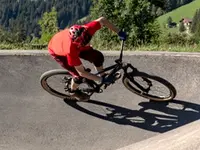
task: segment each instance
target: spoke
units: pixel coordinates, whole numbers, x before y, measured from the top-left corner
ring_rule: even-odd
[[[55,75],[49,78],[48,79],[47,81],[50,87],[51,87],[55,90],[60,92],[61,93],[65,94],[69,94],[68,91],[69,93],[68,87],[70,87],[71,78],[70,75],[68,76],[60,74],[59,75]]]

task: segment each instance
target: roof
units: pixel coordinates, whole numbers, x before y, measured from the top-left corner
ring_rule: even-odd
[[[192,21],[192,19],[188,18],[183,18],[179,21],[185,23],[191,23]]]

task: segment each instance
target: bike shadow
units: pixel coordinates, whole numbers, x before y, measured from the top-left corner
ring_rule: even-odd
[[[176,128],[184,125],[194,121],[200,119],[200,105],[198,104],[193,103],[180,100],[173,100],[169,102],[156,102],[152,101],[146,102],[142,102],[138,104],[141,108],[138,110],[130,110],[132,109],[122,107],[107,103],[94,100],[91,100],[86,103],[88,103],[100,106],[105,108],[106,112],[106,114],[104,110],[104,114],[103,114],[89,110],[81,106],[79,102],[75,102],[64,100],[66,104],[78,110],[94,117],[96,117],[104,120],[113,122],[122,125],[128,125],[140,128],[151,131],[156,132],[162,133]]]

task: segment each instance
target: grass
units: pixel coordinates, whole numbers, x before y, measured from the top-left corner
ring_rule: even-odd
[[[196,11],[196,10],[200,8],[200,1],[198,0],[196,0],[188,4],[178,8],[166,14],[159,17],[158,18],[158,23],[159,21],[160,25],[163,25],[163,23],[166,23],[168,17],[171,16],[173,21],[178,23],[182,18],[188,18],[192,19]]]
[[[20,44],[15,43],[17,44],[12,44],[0,43],[0,50],[16,50],[17,49],[22,50],[26,50],[41,49],[46,49],[47,47],[47,45],[35,44],[30,44],[28,43],[24,44],[18,43]]]
[[[200,45],[181,45],[183,46],[176,44],[178,45],[172,44],[174,45],[164,44],[159,45],[153,44],[148,44],[150,45],[145,45],[134,47],[127,47],[125,44],[124,50],[127,51],[160,51],[177,52],[200,52]],[[96,49],[104,51],[105,50],[109,51],[116,50],[116,51],[121,49],[120,43],[119,45],[115,45],[103,46],[104,47],[93,44],[95,45],[93,47]]]
[[[172,45],[163,43],[163,44],[158,45],[154,44],[144,45],[136,47],[129,47],[125,44],[124,50],[127,51],[161,51],[178,52],[200,52],[200,43],[199,45],[195,44],[197,45],[174,45],[176,44]],[[47,50],[47,47],[44,45],[33,45],[26,43],[28,44],[6,44],[1,43],[0,46],[0,50]],[[93,43],[93,47],[96,49],[103,51],[113,51],[113,50],[117,51],[121,49],[121,45],[120,43],[116,45],[116,44],[101,45]]]
[[[168,17],[172,17],[173,22],[179,23],[179,21],[183,18],[188,18],[192,19],[196,11],[196,10],[200,8],[200,0],[196,0],[188,4],[178,8],[172,11],[157,18],[157,20],[159,23],[162,31],[166,33],[172,32],[171,33],[177,32],[176,33],[180,30],[179,29],[178,27],[174,28],[166,29],[165,26],[167,23],[167,21]]]
[[[200,52],[200,45],[189,46],[189,45],[182,46],[178,45],[166,45],[168,44],[157,46],[159,45],[154,45],[150,44],[152,45],[148,45],[137,47],[135,47],[134,50],[139,51],[161,51],[176,52]]]

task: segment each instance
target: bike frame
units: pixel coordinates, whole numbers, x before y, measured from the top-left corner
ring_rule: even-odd
[[[132,72],[137,72],[137,69],[132,66],[132,65],[128,63],[124,63],[122,60],[123,56],[124,44],[124,40],[122,40],[121,45],[121,47],[119,59],[116,59],[115,62],[116,64],[110,66],[105,68],[103,71],[97,73],[96,75],[98,75],[102,73],[104,73],[108,71],[112,70],[108,75],[107,77],[112,76],[114,76],[115,73],[122,69],[124,70],[124,74],[127,76],[128,76],[127,71],[128,68],[130,68],[134,71]],[[105,85],[105,88],[104,89],[109,85],[105,84],[101,83],[103,84],[97,85],[99,84],[94,84],[96,85],[95,92],[100,93],[100,90],[103,85]],[[95,83],[94,81],[93,83]]]
[[[103,71],[97,73],[96,75],[98,75],[102,73],[104,73],[110,70],[113,70],[107,75],[109,76],[114,74],[121,69],[122,69],[122,61],[123,53],[124,41],[123,39],[121,46],[120,56],[118,60],[117,58],[115,61],[117,63],[113,65],[105,68]]]

